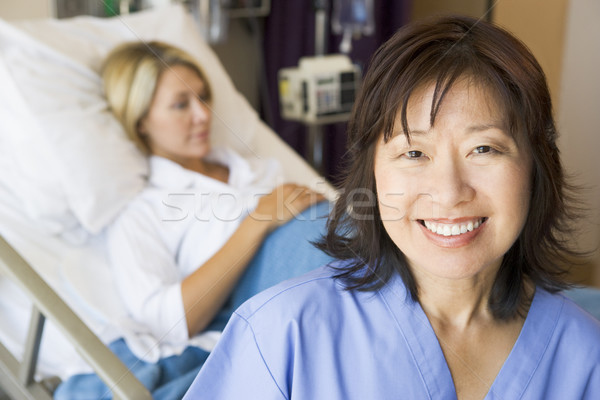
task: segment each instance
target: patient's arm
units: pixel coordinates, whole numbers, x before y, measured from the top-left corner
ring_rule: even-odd
[[[275,189],[268,195],[261,198],[254,212],[240,224],[238,228],[222,248],[193,273],[183,280],[181,289],[187,324],[190,337],[206,328],[219,310],[223,305],[268,232],[291,219],[297,214],[309,206],[323,199],[323,197],[302,187],[292,184],[286,184]]]

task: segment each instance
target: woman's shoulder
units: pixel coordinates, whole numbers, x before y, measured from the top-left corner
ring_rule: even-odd
[[[577,334],[583,334],[595,338],[599,352],[600,350],[600,321],[583,309],[570,298],[561,293],[554,295],[563,301],[563,306],[561,316],[561,322],[565,327],[577,332]]]
[[[174,227],[174,223],[186,219],[190,211],[193,198],[189,196],[175,194],[171,196],[162,196],[156,188],[150,187],[146,187],[132,199],[128,203],[123,206],[118,214],[107,228],[108,236],[125,234],[130,235],[141,235],[158,234],[173,230],[169,226]]]
[[[557,293],[553,294],[538,288],[536,296],[543,306],[537,308],[539,314],[543,315],[544,318],[552,318],[552,314],[557,316],[553,319],[555,338],[564,346],[570,347],[572,344],[574,353],[578,349],[583,350],[584,356],[595,354],[600,363],[600,321],[584,310],[573,301],[562,293]]]
[[[149,200],[152,198],[153,191],[150,187],[146,187],[126,204],[124,205],[115,219],[112,225],[116,225],[126,223],[129,221],[136,221],[151,220],[155,212],[152,201]]]
[[[600,320],[600,288],[589,286],[582,287],[576,287],[562,292],[563,294],[588,313],[589,313],[597,319]]]
[[[312,315],[311,319],[313,323],[326,324],[334,324],[337,318],[364,311],[364,309],[375,306],[377,294],[372,292],[353,290],[347,290],[343,281],[335,277],[346,262],[340,261],[335,261],[327,265],[320,267],[301,276],[284,281],[256,295],[246,302],[236,310],[236,314],[257,329],[264,325],[266,329],[273,329],[274,325],[284,326],[290,322],[302,320],[306,315]]]
[[[553,394],[550,398],[597,398],[600,389],[597,385],[600,368],[600,322],[582,309],[561,293],[552,293],[538,287],[523,329],[516,345],[520,350],[519,354],[513,354],[520,361],[514,364],[517,368],[530,364],[534,372],[528,385],[529,397],[539,397],[542,391]],[[564,379],[555,379],[560,376]]]
[[[242,305],[236,312],[238,315],[246,320],[260,320],[263,315],[273,315],[274,311],[292,315],[297,313],[317,299],[331,299],[344,295],[344,289],[334,276],[336,264],[330,264],[311,271],[299,277],[293,278],[280,283],[256,295]]]
[[[329,264],[316,269],[301,276],[287,280],[256,295],[239,307],[235,312],[236,316],[250,326],[253,332],[257,334],[261,332],[270,338],[288,336],[290,327],[316,338],[318,332],[327,337],[327,332],[335,332],[341,326],[358,321],[362,324],[377,326],[377,318],[392,318],[389,309],[389,290],[396,293],[403,292],[402,288],[398,287],[400,279],[390,281],[382,289],[373,290],[348,289],[345,281],[337,277],[349,261],[334,261]],[[398,298],[394,297],[394,301],[405,301],[405,297]],[[351,332],[343,333],[352,336]]]
[[[258,157],[255,153],[245,154],[239,153],[230,147],[215,146],[207,157],[207,160],[219,163],[228,167],[230,172],[230,184],[236,187],[240,188],[251,186],[258,186],[272,188],[283,181],[283,172],[282,167],[279,161],[273,158]]]

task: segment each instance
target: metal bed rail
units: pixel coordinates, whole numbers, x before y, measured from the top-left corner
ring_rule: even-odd
[[[114,354],[99,339],[24,259],[0,235],[0,272],[18,283],[32,302],[33,306],[28,335],[22,360],[19,361],[0,343],[0,399],[3,393],[14,399],[52,399],[52,391],[41,382],[35,381],[35,374],[43,328],[46,318],[53,322],[112,391],[115,399],[128,400],[152,399],[151,394]]]

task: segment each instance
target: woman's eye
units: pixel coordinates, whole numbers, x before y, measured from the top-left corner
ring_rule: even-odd
[[[489,146],[477,146],[473,151],[474,153],[481,154],[493,152],[495,150],[491,147]]]
[[[177,102],[173,104],[173,108],[178,109],[183,109],[187,108],[187,107],[189,103],[188,101],[180,101],[182,102]]]
[[[412,150],[405,153],[404,154],[406,158],[411,159],[418,159],[423,157],[424,155],[424,153],[420,151],[416,150]]]

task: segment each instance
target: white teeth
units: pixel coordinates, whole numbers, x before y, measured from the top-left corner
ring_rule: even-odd
[[[448,236],[455,236],[466,233],[478,228],[483,222],[482,218],[477,220],[466,222],[468,223],[453,224],[449,224],[437,223],[429,221],[423,221],[427,229],[439,235]]]

